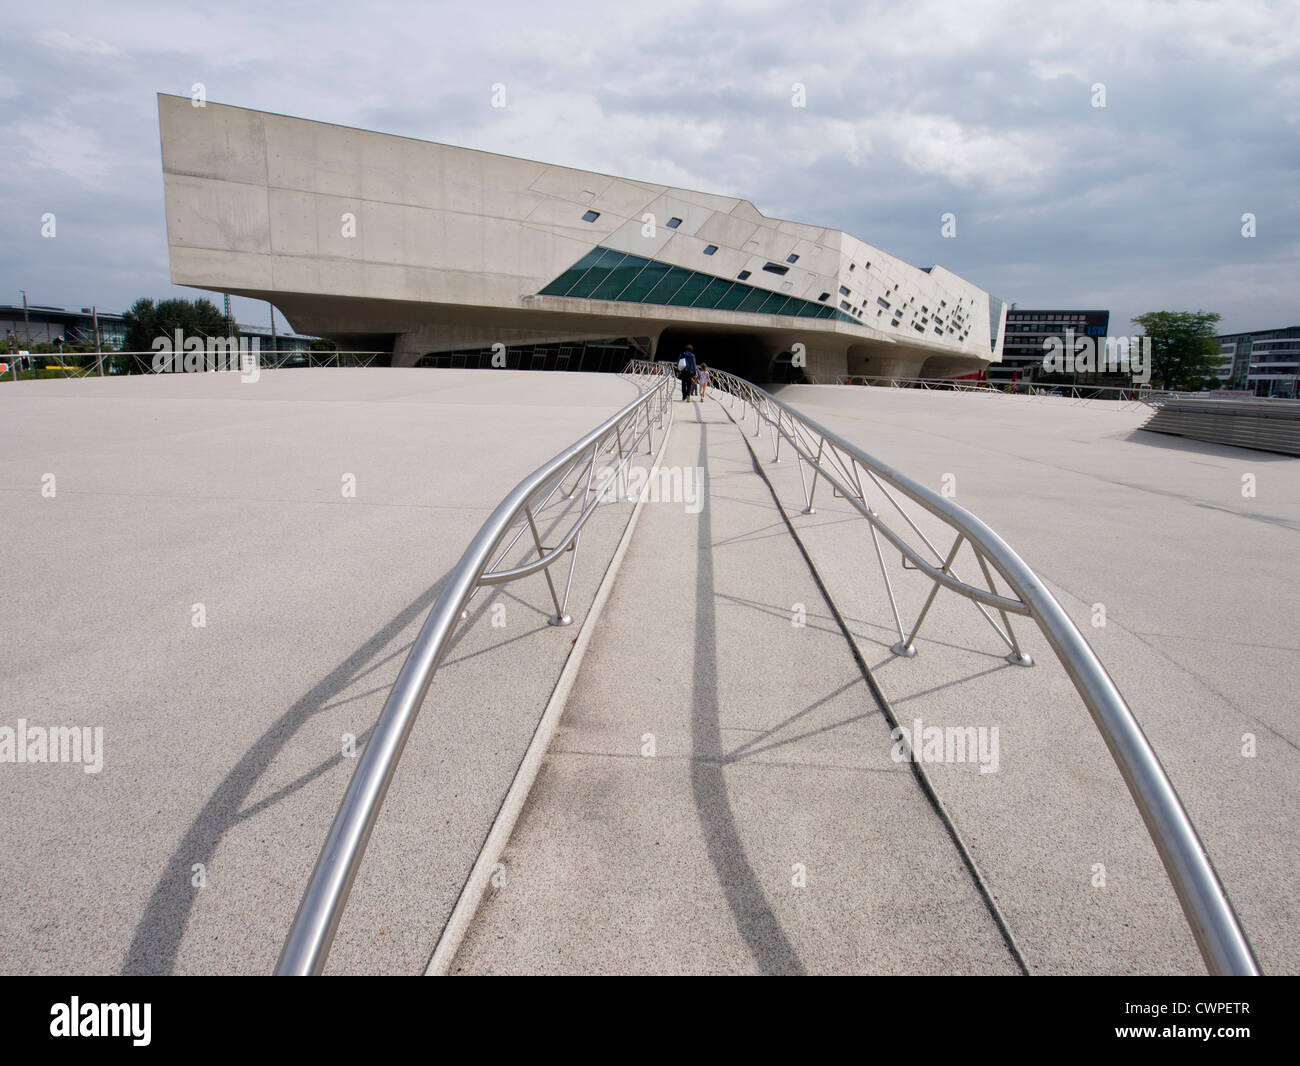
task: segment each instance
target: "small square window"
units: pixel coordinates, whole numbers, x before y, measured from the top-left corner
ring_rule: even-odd
[[[786,262],[792,264],[796,262],[800,257],[796,254],[792,253],[786,257]]]
[[[592,210],[588,210],[582,215],[582,220],[589,223],[597,220],[600,216],[599,212]]]
[[[820,302],[825,302],[829,298],[830,294],[829,292],[823,292],[818,298]]]
[[[684,220],[679,217],[673,216],[675,217],[670,218],[666,224],[667,228],[678,228]]]
[[[788,267],[779,264],[768,262],[762,268],[764,271],[780,275],[785,275],[788,271]]]
[[[850,271],[854,271],[856,267],[856,265],[852,263],[851,262],[850,267],[849,266]]]
[[[845,286],[840,286],[839,291],[840,295],[845,296],[850,296],[850,290]]]
[[[710,244],[704,250],[704,255],[712,255],[716,253],[718,249],[718,245]]]
[[[751,276],[751,272],[748,270],[742,270],[737,276],[738,280],[747,280]]]

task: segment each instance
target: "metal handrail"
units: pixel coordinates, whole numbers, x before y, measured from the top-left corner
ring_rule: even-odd
[[[782,439],[795,449],[805,496],[805,513],[812,513],[817,480],[824,477],[868,521],[901,640],[892,650],[902,656],[916,655],[914,640],[941,585],[972,600],[1011,649],[1008,660],[1019,665],[1032,665],[1012,633],[1008,613],[1027,616],[1037,624],[1087,707],[1132,796],[1174,888],[1206,966],[1212,974],[1256,975],[1260,972],[1253,951],[1205,849],[1177,793],[1126,701],[1085,638],[1038,576],[994,531],[965,509],[887,465],[750,382],[723,371],[710,369],[709,388],[739,400],[754,413],[756,437],[764,422],[770,427],[778,463]],[[909,636],[905,636],[877,535],[882,535],[935,583]],[[903,511],[891,488],[911,500],[956,532],[955,541],[945,556]],[[938,565],[891,528],[868,503],[862,473],[892,505],[932,553]],[[960,581],[952,565],[963,542],[975,553],[989,590]],[[997,595],[989,565],[1002,577],[1016,598]],[[814,471],[811,492],[803,476],[804,463]],[[1003,624],[1000,628],[984,607],[997,607]],[[628,368],[644,371],[652,364],[633,363]]]
[[[276,975],[316,975],[322,972],[356,875],[401,754],[457,623],[466,617],[466,608],[478,589],[543,570],[556,611],[550,623],[563,626],[572,622],[566,611],[581,530],[601,501],[612,498],[612,486],[621,480],[643,440],[653,456],[653,426],[663,427],[673,381],[660,367],[627,370],[642,391],[639,397],[526,477],[503,500],[480,529],[449,576],[399,672],[351,780],[314,869],[275,968]],[[571,529],[557,544],[544,549],[538,529],[538,514],[572,477],[572,485],[561,499],[572,499],[582,493]],[[526,530],[530,532],[538,559],[503,571],[499,568]],[[548,568],[568,550],[573,553],[563,597],[558,596]],[[598,462],[604,479],[593,487]]]
[[[819,376],[805,373],[805,377],[810,384],[870,385],[897,388],[917,388],[935,391],[957,391],[1004,395],[1021,395],[1031,398],[1043,398],[1056,395],[1084,402],[1095,399],[1106,399],[1125,404],[1136,403],[1151,404],[1153,391],[1146,385],[1135,385],[1131,387],[1036,382],[1032,381],[968,380],[945,378],[902,377],[883,375],[838,375],[826,380]]]

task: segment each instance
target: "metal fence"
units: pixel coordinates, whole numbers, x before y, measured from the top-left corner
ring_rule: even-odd
[[[1082,404],[1095,400],[1124,405],[1151,404],[1155,395],[1148,385],[1124,387],[1078,384],[1056,384],[1028,382],[1008,382],[934,378],[894,377],[874,375],[837,375],[830,377],[804,374],[809,383],[921,389],[933,391],[955,391],[1018,396],[1037,399],[1052,397],[1067,398]]]
[[[154,362],[171,357],[173,352],[145,351],[123,351],[12,354],[0,356],[0,363],[9,363],[9,369],[0,375],[0,380],[19,380],[19,361],[25,362],[28,369],[56,371],[64,378],[117,375],[113,367],[114,361],[126,357],[137,358],[147,366],[145,373],[257,372],[284,368],[371,367],[379,357],[387,357],[388,353],[373,351],[319,351],[303,349],[241,349],[237,343],[231,348],[224,347],[226,338],[215,338],[223,343],[212,348],[192,352],[180,351],[161,368]]]
[[[642,392],[639,397],[521,481],[504,499],[480,529],[448,577],[400,671],[357,766],[318,859],[275,970],[277,975],[321,974],[356,875],[401,754],[456,626],[466,618],[469,602],[480,589],[543,573],[555,609],[551,625],[571,624],[567,606],[583,528],[602,501],[615,498],[631,462],[642,446],[653,456],[656,427],[664,428],[674,381],[663,369],[649,363],[627,370]],[[568,554],[568,574],[561,592],[549,569]]]
[[[1033,665],[1012,630],[1010,615],[1026,617],[1037,625],[1076,688],[1113,757],[1163,862],[1208,969],[1215,974],[1258,974],[1258,964],[1224,889],[1180,799],[1125,699],[1084,637],[1037,575],[994,531],[965,509],[900,473],[753,384],[728,373],[710,369],[710,390],[741,406],[742,425],[753,415],[755,437],[768,427],[776,463],[784,444],[796,457],[807,515],[813,513],[818,482],[825,481],[867,521],[899,639],[892,651],[908,658],[916,654],[916,639],[941,587],[972,601],[1008,649],[1007,660],[1021,666]],[[933,585],[910,629],[904,625],[882,549],[882,539],[901,553],[904,567],[924,575]],[[946,548],[936,545],[904,507],[907,502],[934,517],[954,539]],[[974,556],[984,584],[964,582],[953,566],[964,544]],[[657,365],[673,372],[668,364],[633,363],[628,369],[647,374]]]

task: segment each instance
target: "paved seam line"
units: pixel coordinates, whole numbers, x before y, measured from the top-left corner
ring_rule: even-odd
[[[803,541],[798,534],[744,428],[721,402],[714,400],[738,430],[750,453],[754,467],[766,484],[791,536],[798,548],[817,586],[848,644],[852,655],[887,721],[894,728],[901,728],[893,708],[875,678],[825,584]],[[1025,976],[1031,972],[988,885],[976,866],[973,856],[945,809],[921,763],[910,759],[908,764],[927,798],[949,834],[982,898],[1009,952]]]
[[[443,928],[425,969],[425,976],[448,976],[462,941],[487,889],[493,869],[510,838],[553,739],[589,643],[629,545],[646,499],[644,492],[636,503],[623,535],[610,562],[535,731],[454,907]],[[673,424],[673,410],[670,402],[661,443],[650,468],[658,468]]]

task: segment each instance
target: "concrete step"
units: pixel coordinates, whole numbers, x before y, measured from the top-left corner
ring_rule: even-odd
[[[1295,405],[1275,401],[1271,403],[1222,401],[1214,402],[1170,401],[1158,410],[1142,428],[1146,430],[1239,447],[1300,456],[1300,412]]]
[[[702,507],[671,500],[647,503],[556,735],[494,879],[451,967],[452,973],[1014,973],[1019,969],[944,824],[922,792],[908,765],[891,759],[890,728],[733,422],[712,400],[679,407],[662,463],[670,469],[707,471]]]

